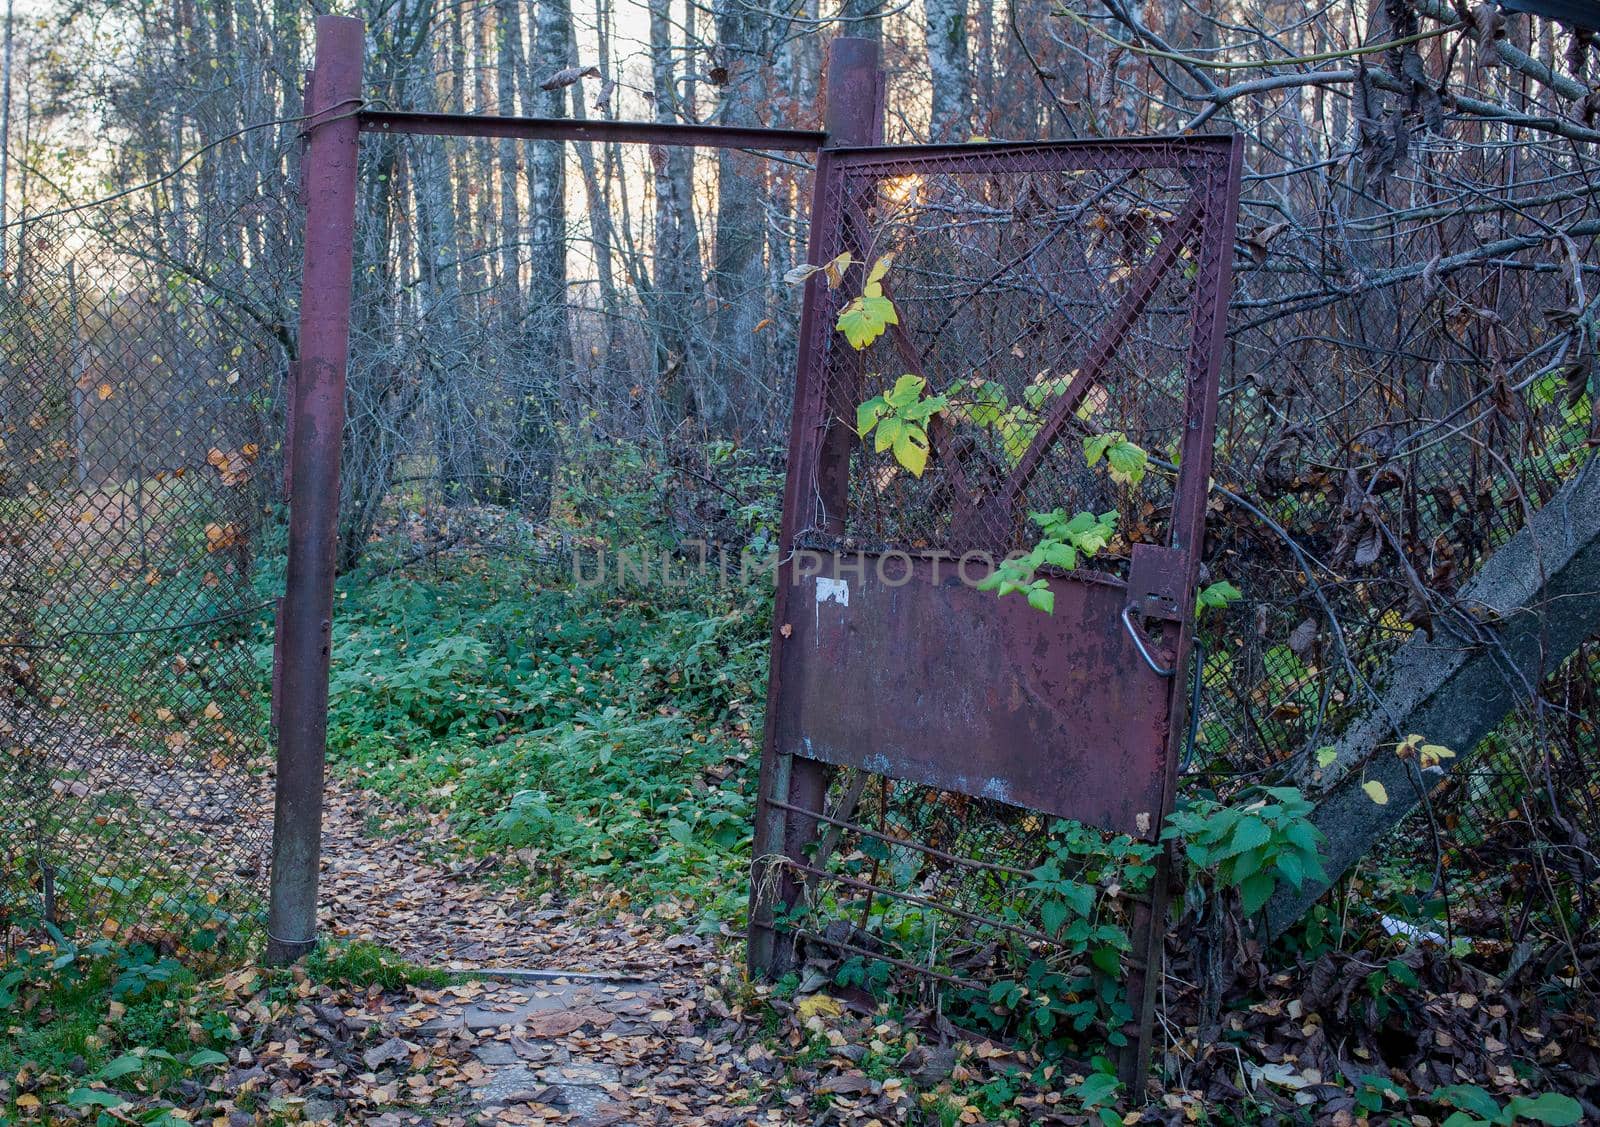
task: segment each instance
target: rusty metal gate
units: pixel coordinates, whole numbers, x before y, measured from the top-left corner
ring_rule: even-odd
[[[833,265],[808,279],[785,505],[752,902],[752,965],[765,972],[819,962],[846,983],[906,971],[975,992],[974,1013],[1013,1024],[1100,1030],[1127,1051],[1124,1078],[1143,1074],[1165,910],[1166,865],[1155,846],[1172,801],[1185,709],[1189,635],[1198,578],[1242,146],[1225,136],[1164,139],[831,150],[820,155],[810,263]],[[1091,873],[1082,826],[1125,863]],[[852,317],[870,299],[883,334],[867,342]],[[1040,545],[1042,535],[1069,549],[1008,565]],[[989,587],[1007,575],[1021,588],[1002,596]],[[1084,1008],[1084,995],[1098,991],[1107,1005]],[[862,437],[889,419],[894,434]]]

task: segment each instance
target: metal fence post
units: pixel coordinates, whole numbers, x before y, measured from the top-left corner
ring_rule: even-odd
[[[774,873],[764,859],[779,855],[803,863],[805,849],[816,838],[817,821],[775,805],[769,799],[807,810],[822,811],[831,770],[825,764],[784,753],[773,744],[774,718],[771,706],[778,690],[780,642],[775,632],[753,858],[748,963],[753,975],[777,976],[789,968],[787,954],[777,940],[773,909],[779,904],[792,905],[801,894],[794,868],[785,865]],[[826,74],[825,145],[819,159],[815,200],[824,198],[828,148],[882,144],[886,82],[880,64],[880,45],[872,39],[845,37],[832,41]],[[803,343],[792,427],[781,556],[787,558],[794,548],[795,518],[806,467],[817,463],[809,456],[800,454],[800,443],[810,441],[809,433],[801,435],[801,414],[813,374],[809,370]],[[822,451],[818,477],[829,476],[832,482],[818,481],[823,491],[848,489],[848,449],[842,461]],[[774,632],[785,619],[787,582],[780,567],[774,619]],[[813,223],[825,222],[832,210],[813,206]],[[825,233],[812,229],[812,248],[824,244]],[[810,307],[799,332],[803,341],[809,337]]]
[[[319,15],[316,21],[315,76],[307,105],[309,141],[303,171],[307,191],[298,366],[289,407],[294,437],[287,470],[293,479],[281,643],[275,656],[280,693],[273,849],[266,958],[269,963],[291,962],[315,946],[333,594],[338,534],[339,479],[352,282],[359,125],[355,115],[361,100],[364,25],[360,19]]]

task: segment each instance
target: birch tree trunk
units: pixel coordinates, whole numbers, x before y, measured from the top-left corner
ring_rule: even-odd
[[[842,0],[838,12],[841,35],[871,39],[881,43],[883,39],[883,24],[884,0]]]
[[[658,386],[674,419],[683,417],[695,407],[697,389],[706,368],[695,330],[697,320],[693,311],[702,307],[698,229],[693,207],[694,150],[687,147],[656,147],[651,150],[655,207],[654,269],[647,301],[654,330]],[[670,0],[649,0],[652,85],[655,120],[667,124],[683,117],[674,54]]]
[[[762,317],[765,278],[763,259],[765,201],[759,166],[754,158],[730,149],[718,150],[718,189],[712,286],[716,309],[713,321],[714,377],[700,386],[699,407],[703,424],[715,433],[726,433],[738,407],[748,401],[755,372],[761,363],[760,344],[754,332]],[[768,56],[769,17],[745,0],[718,0],[715,10],[718,58],[725,71],[717,120],[724,125],[757,125],[757,107],[762,98],[762,67]]]
[[[558,142],[532,143],[527,163],[530,273],[529,304],[520,372],[509,373],[516,396],[515,463],[507,467],[509,494],[529,514],[540,519],[549,512],[556,463],[555,388],[570,365],[570,342],[566,328],[567,257],[565,205],[564,149]],[[536,12],[535,41],[522,77],[524,102],[531,114],[561,118],[567,114],[567,87],[541,88],[540,84],[564,68],[573,51],[569,0],[539,0]]]
[[[579,141],[574,146],[583,182],[593,258],[600,301],[600,312],[604,325],[604,343],[597,358],[604,377],[626,368],[620,331],[620,310],[616,288],[613,259],[613,225],[609,199],[601,183],[593,144]],[[571,87],[572,116],[579,120],[587,120],[583,83],[581,79]],[[566,66],[575,68],[580,66],[576,43],[571,42]]]
[[[931,85],[930,139],[934,141],[964,140],[967,134],[970,94],[966,0],[925,0],[926,26],[926,49]]]

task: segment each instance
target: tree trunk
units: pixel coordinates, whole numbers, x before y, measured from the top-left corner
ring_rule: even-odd
[[[692,197],[694,149],[686,147],[656,147],[651,150],[655,207],[654,268],[648,300],[657,358],[657,386],[674,421],[691,412],[705,364],[697,333],[698,311],[704,307],[698,232]],[[650,0],[650,39],[654,117],[657,122],[672,123],[683,117],[673,57],[670,0]]]
[[[925,0],[926,24],[926,46],[931,85],[930,139],[934,142],[964,140],[968,132],[970,89],[968,62],[967,0]]]
[[[702,424],[715,433],[727,433],[739,409],[748,399],[755,368],[761,363],[755,329],[762,317],[765,278],[763,258],[765,203],[760,166],[756,159],[728,148],[718,150],[718,192],[712,286],[716,307],[713,323],[715,377],[699,386],[698,403]],[[757,125],[756,108],[763,98],[762,69],[768,53],[768,17],[740,0],[719,0],[715,10],[719,61],[725,70],[718,117],[722,125]]]
[[[512,377],[516,395],[515,450],[506,471],[509,495],[536,520],[548,514],[557,462],[556,387],[569,368],[570,342],[566,327],[567,251],[566,243],[564,149],[558,142],[533,142],[527,163],[530,279],[529,307],[524,336],[525,350]],[[564,68],[572,54],[571,10],[568,0],[540,0],[537,8],[534,46],[523,74],[523,97],[531,114],[561,118],[567,115],[567,87],[544,90],[538,85]]]
[[[885,3],[881,0],[842,0],[839,6],[837,19],[840,25],[840,35],[870,39],[881,43],[883,39],[883,18]]]

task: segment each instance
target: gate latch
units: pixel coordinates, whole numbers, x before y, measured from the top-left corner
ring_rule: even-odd
[[[1163,667],[1155,659],[1140,628],[1133,620],[1134,613],[1143,618],[1178,623],[1182,621],[1183,604],[1188,568],[1186,552],[1158,545],[1137,543],[1133,546],[1127,589],[1127,599],[1121,613],[1122,622],[1142,659],[1159,677],[1174,677],[1175,669]]]

